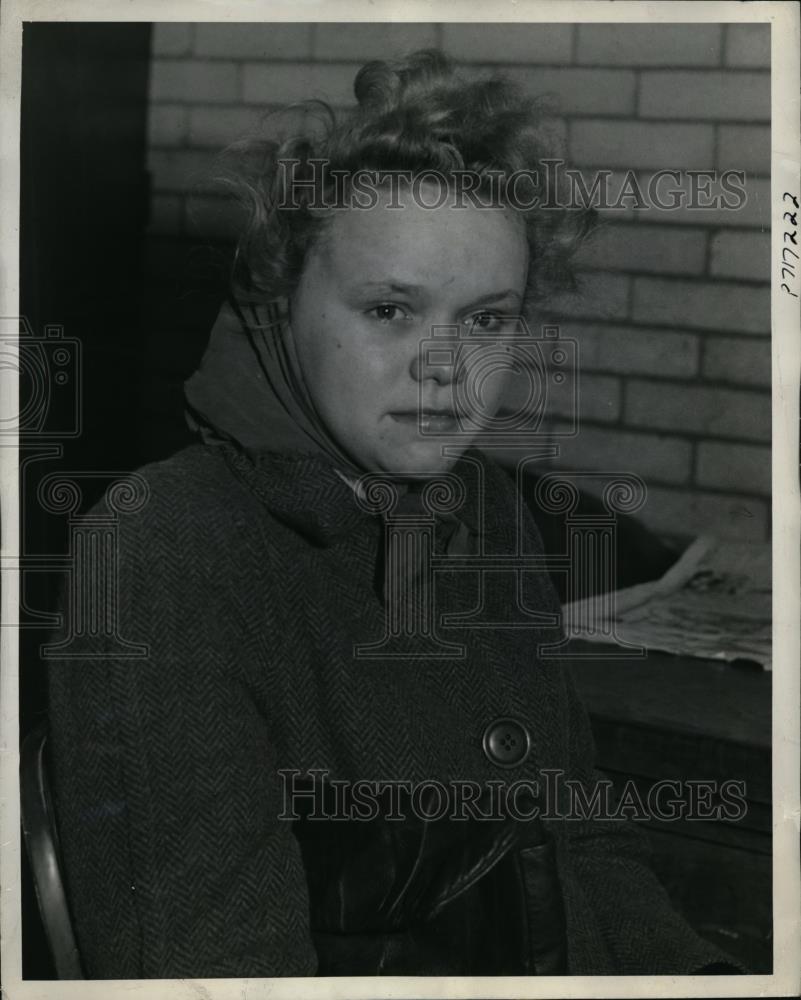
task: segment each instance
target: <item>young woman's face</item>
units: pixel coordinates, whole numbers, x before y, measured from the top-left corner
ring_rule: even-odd
[[[529,254],[521,219],[506,211],[472,206],[425,208],[406,195],[394,209],[382,204],[368,210],[352,209],[335,214],[322,238],[310,252],[291,304],[291,324],[301,367],[315,408],[337,444],[365,471],[434,475],[454,464],[455,454],[443,455],[443,434],[458,452],[469,446],[483,420],[497,410],[504,390],[504,365],[487,372],[487,350],[498,358],[498,345],[509,332],[494,317],[520,314]],[[421,351],[421,343],[431,338],[434,327],[458,327],[430,357]],[[469,392],[462,391],[482,363],[480,412],[470,412]]]

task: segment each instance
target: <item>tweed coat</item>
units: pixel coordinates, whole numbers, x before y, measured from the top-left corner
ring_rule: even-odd
[[[499,572],[481,594],[475,572],[438,572],[437,606],[454,613],[480,610],[481,628],[443,628],[442,637],[464,645],[463,657],[425,658],[411,644],[407,658],[355,658],[353,644],[380,640],[386,619],[375,570],[383,522],[357,505],[353,491],[322,458],[243,454],[232,447],[195,445],[139,471],[149,485],[149,501],[139,513],[119,516],[119,633],[128,641],[147,645],[146,658],[117,659],[100,638],[86,640],[86,656],[53,662],[49,680],[54,789],[68,888],[79,947],[90,978],[309,976],[319,968],[309,928],[308,887],[297,842],[282,813],[286,791],[278,772],[323,769],[338,779],[476,781],[538,777],[542,768],[559,769],[584,784],[593,780],[593,746],[585,714],[561,661],[537,655],[538,644],[558,638],[556,595],[545,573],[529,573],[519,601],[513,583]],[[644,837],[629,821],[550,819],[567,921],[568,971],[572,974],[689,974],[729,958],[697,936],[675,911],[649,868]],[[472,451],[454,469],[467,483],[466,515],[479,525],[486,554],[515,552],[519,506],[506,474]],[[501,773],[482,749],[482,735],[493,718],[521,718],[531,734],[532,752],[521,765]],[[541,542],[532,521],[522,516],[522,550],[536,553]]]

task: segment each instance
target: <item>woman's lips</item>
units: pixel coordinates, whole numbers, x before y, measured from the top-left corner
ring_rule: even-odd
[[[423,432],[446,432],[459,429],[459,423],[457,417],[452,411],[442,410],[423,410],[394,412],[390,414],[391,418],[402,425],[417,428]]]

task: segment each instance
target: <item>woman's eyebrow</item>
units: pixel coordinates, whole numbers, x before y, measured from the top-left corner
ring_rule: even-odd
[[[417,295],[430,294],[430,290],[418,284],[408,283],[393,279],[389,279],[381,281],[366,282],[359,285],[357,290],[366,291],[399,294],[403,294],[411,296]],[[476,299],[463,307],[464,311],[510,298],[514,298],[518,302],[522,301],[522,294],[513,287],[496,292],[489,293]]]
[[[473,301],[469,304],[463,307],[464,311],[511,298],[515,299],[518,303],[522,301],[522,296],[520,292],[513,288],[509,288],[502,291],[487,294]]]
[[[397,294],[402,294],[413,295],[422,293],[426,290],[420,285],[408,283],[393,279],[388,279],[380,281],[375,281],[362,283],[358,285],[359,290],[389,292]]]

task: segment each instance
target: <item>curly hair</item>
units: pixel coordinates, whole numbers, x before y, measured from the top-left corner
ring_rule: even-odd
[[[528,172],[537,208],[513,207],[523,215],[530,253],[525,308],[540,305],[554,294],[575,288],[572,255],[590,227],[592,211],[566,208],[563,199],[547,195],[543,163],[554,155],[543,103],[526,97],[514,83],[501,77],[468,80],[458,76],[449,60],[439,50],[422,50],[398,62],[373,61],[360,68],[353,85],[358,107],[339,116],[325,102],[309,101],[293,106],[318,125],[280,140],[249,139],[228,148],[237,156],[237,166],[229,181],[245,214],[235,253],[231,279],[242,290],[260,297],[288,297],[297,285],[311,244],[318,239],[332,213],[320,207],[334,204],[334,179],[371,171],[378,173],[401,172],[412,177],[434,172],[450,184],[460,175],[472,174],[476,192],[491,188],[508,205],[506,183],[517,173]]]

